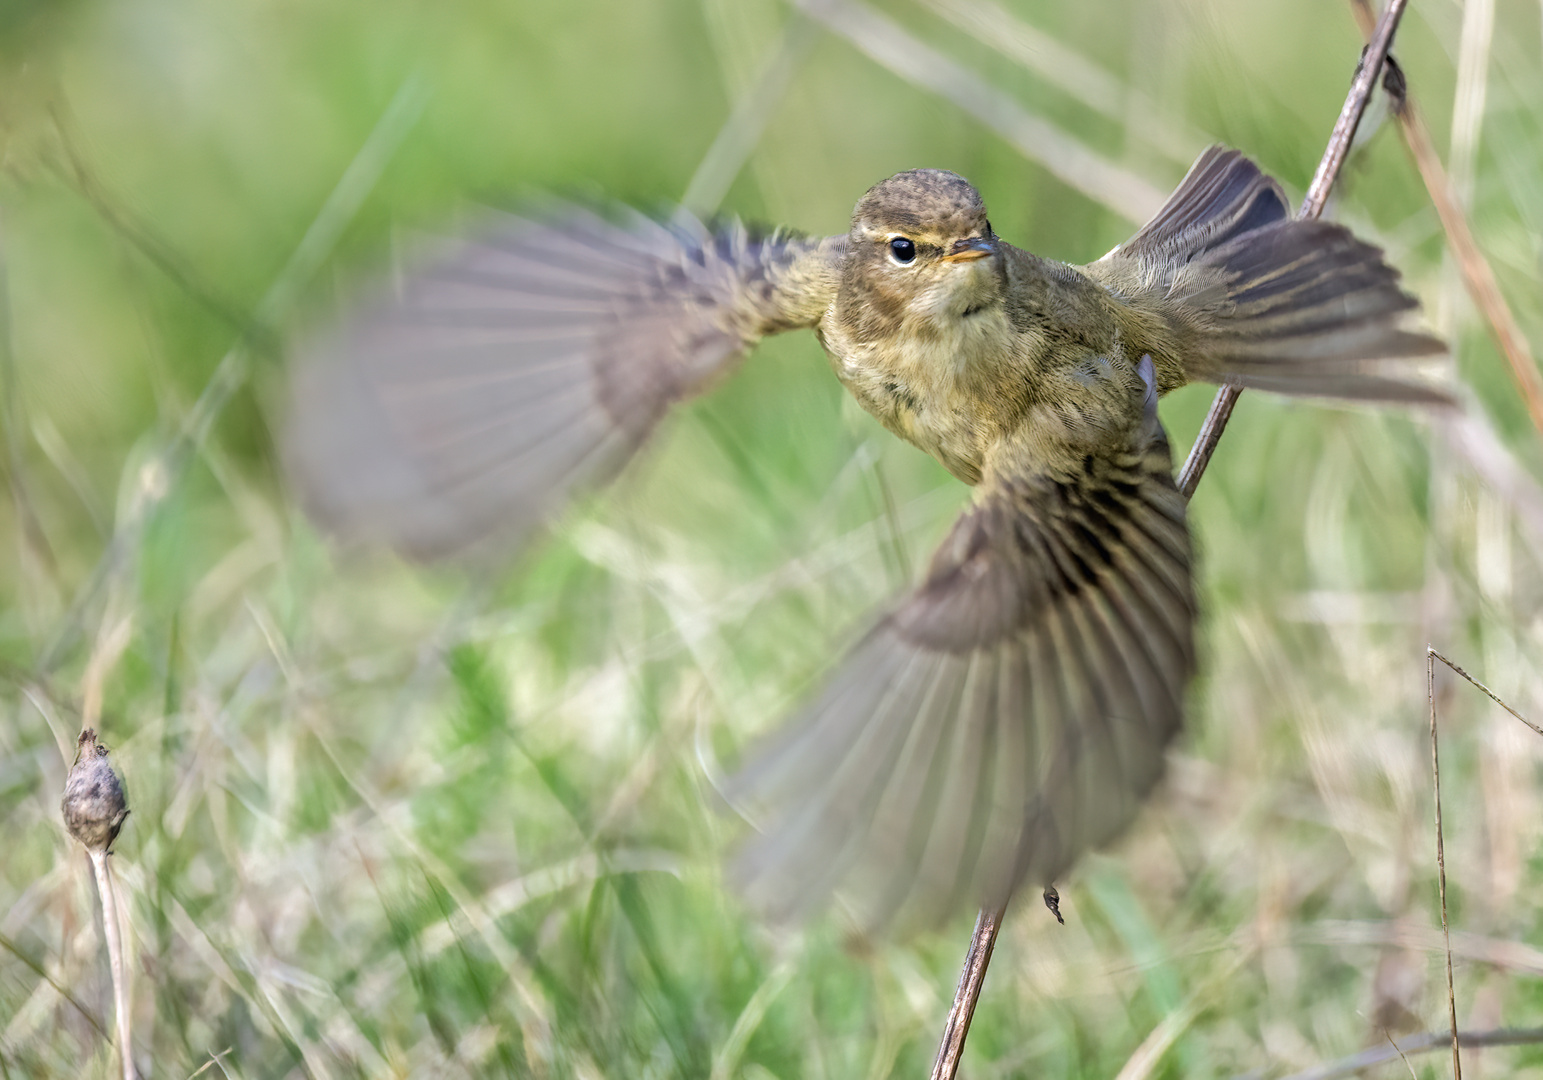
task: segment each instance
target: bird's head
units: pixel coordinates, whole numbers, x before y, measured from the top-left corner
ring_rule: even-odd
[[[874,186],[856,204],[850,229],[844,290],[898,322],[934,324],[967,318],[1004,302],[1003,262],[979,192],[960,176],[943,170],[921,169],[900,173]]]

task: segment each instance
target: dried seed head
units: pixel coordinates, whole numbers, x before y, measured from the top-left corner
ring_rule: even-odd
[[[87,728],[79,735],[77,757],[68,776],[61,805],[66,826],[71,835],[92,850],[107,851],[115,840],[128,813],[122,782],[108,762],[108,748],[97,741],[95,730]]]

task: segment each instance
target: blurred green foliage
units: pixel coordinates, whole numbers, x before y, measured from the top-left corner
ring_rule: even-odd
[[[116,849],[134,949],[136,1058],[154,1074],[243,1076],[872,1077],[921,1075],[930,1061],[969,928],[968,916],[917,942],[852,942],[834,914],[801,929],[758,925],[721,881],[721,857],[744,827],[723,812],[712,779],[791,708],[873,608],[909,581],[968,493],[846,401],[809,334],[769,342],[716,393],[682,411],[615,488],[578,507],[514,565],[471,573],[338,558],[287,502],[280,461],[285,343],[420,232],[451,228],[466,207],[556,193],[660,209],[678,200],[797,11],[774,0],[658,0],[630,3],[73,2],[0,4],[0,246],[6,480],[0,537],[0,1077],[114,1076],[110,999],[91,875],[58,821],[58,796],[81,721],[96,723],[126,776],[133,813]],[[1469,312],[1423,189],[1390,127],[1354,157],[1332,212],[1386,247],[1453,345],[1483,446],[1451,424],[1246,395],[1193,507],[1203,572],[1205,664],[1169,781],[1130,837],[1060,883],[1067,928],[1025,897],[1003,935],[965,1059],[970,1076],[1113,1077],[1166,1023],[1175,1043],[1147,1076],[1283,1075],[1445,1016],[1435,942],[1422,647],[1434,640],[1530,715],[1540,715],[1540,448],[1503,365]],[[1045,34],[1040,60],[1093,62],[1113,79],[1124,106],[1101,112],[946,17],[989,0],[884,0],[887,17],[1107,159],[1167,189],[1209,138],[1240,145],[1298,193],[1312,175],[1360,47],[1348,8],[1331,0],[1015,2],[1011,15]],[[752,220],[836,232],[868,185],[904,167],[951,167],[982,188],[1000,234],[1048,256],[1087,261],[1136,225],[1061,182],[961,109],[816,29],[722,207]],[[1474,1027],[1535,1024],[1543,957],[1536,742],[1466,693],[1442,691],[1448,868],[1460,943],[1459,1014]],[[1488,94],[1471,196],[1474,226],[1531,341],[1543,346],[1543,87],[1537,5],[1501,0],[1485,62]],[[1396,49],[1441,146],[1449,134],[1464,15],[1446,0],[1415,3]],[[218,370],[242,374],[194,449],[174,444]],[[1191,387],[1163,403],[1177,452],[1193,437],[1211,392]],[[338,233],[315,272],[294,273],[294,252],[317,220]],[[353,206],[327,202],[370,145],[383,152]],[[1538,1053],[1491,1051],[1497,1074],[1543,1075]]]

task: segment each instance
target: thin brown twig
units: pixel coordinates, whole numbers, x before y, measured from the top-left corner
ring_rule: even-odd
[[[1441,661],[1453,671],[1482,692],[1512,716],[1543,737],[1543,727],[1527,719],[1520,714],[1488,687],[1440,652],[1428,646],[1428,652]]]
[[[1501,291],[1488,260],[1480,250],[1427,128],[1410,95],[1406,95],[1402,103],[1395,102],[1394,111],[1406,146],[1423,180],[1458,266],[1469,296],[1484,318],[1495,343],[1505,357],[1536,429],[1543,433],[1543,380],[1527,341]],[[1370,0],[1351,0],[1352,9],[1365,33],[1369,33],[1373,18]]]
[[[1377,26],[1330,137],[1329,142],[1298,213],[1300,220],[1313,220],[1320,216],[1353,141],[1359,123],[1381,74],[1385,58],[1408,0],[1391,0]],[[1214,452],[1242,388],[1234,385],[1225,385],[1219,389],[1178,479],[1179,490],[1187,499],[1192,495]]]
[[[1433,769],[1437,866],[1442,928],[1445,941],[1445,955],[1454,1080],[1461,1080],[1461,1070],[1452,960],[1446,891],[1446,881],[1444,857],[1444,844],[1437,731],[1437,714],[1434,690],[1434,662],[1437,651],[1427,646],[1427,672],[1431,750]]]
[[[1393,1039],[1392,1035],[1384,1027],[1383,1032],[1385,1038],[1389,1044],[1395,1051],[1406,1066],[1411,1076],[1412,1080],[1418,1080],[1418,1077],[1412,1065],[1407,1056],[1404,1052]]]
[[[995,909],[982,909],[979,913],[951,1008],[946,1021],[943,1035],[929,1080],[954,1080],[961,1059],[969,1029],[1006,908],[1005,902]]]

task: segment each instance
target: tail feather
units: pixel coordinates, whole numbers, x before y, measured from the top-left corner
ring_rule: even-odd
[[[1376,400],[1448,402],[1450,394],[1421,382],[1409,361],[1446,352],[1439,339],[1400,326],[1419,302],[1399,287],[1399,273],[1384,262],[1382,252],[1335,223],[1293,220],[1279,185],[1239,152],[1213,147],[1204,153],[1162,209],[1137,235],[1095,265],[1136,307],[1161,316],[1169,343],[1164,388],[1191,380],[1231,383],[1285,393]]]

